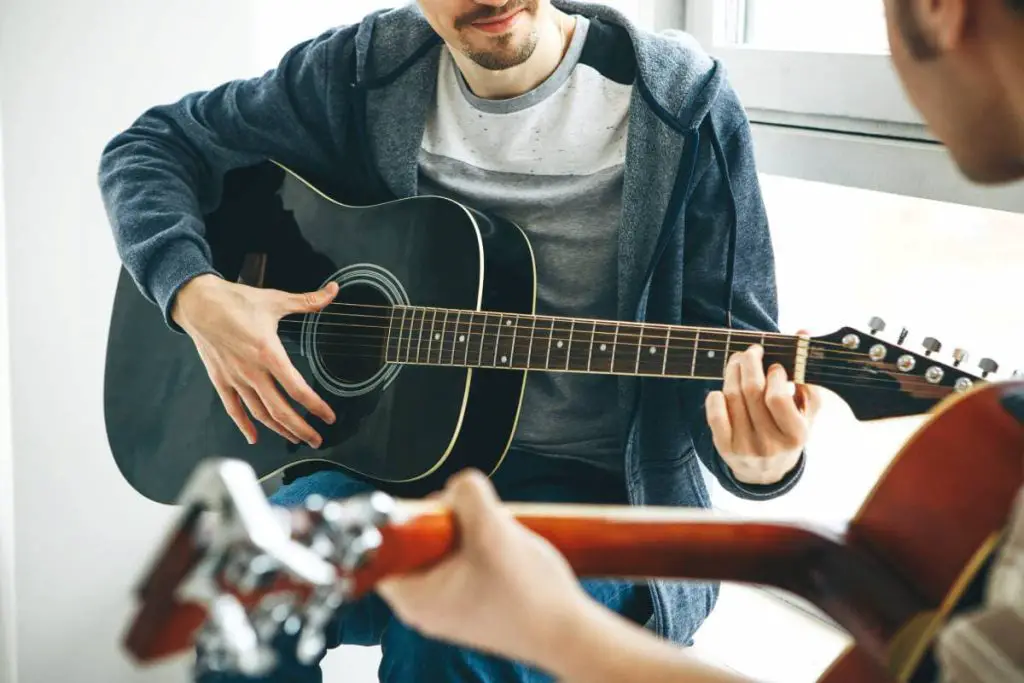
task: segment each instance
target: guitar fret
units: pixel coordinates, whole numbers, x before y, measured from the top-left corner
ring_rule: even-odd
[[[535,326],[535,339],[539,341],[544,347],[545,351],[544,355],[545,359],[544,365],[542,369],[546,370],[550,368],[550,361],[553,339],[553,329],[554,321],[550,319],[544,319],[537,321],[543,325],[540,327]]]
[[[431,361],[431,352],[433,344],[436,339],[435,324],[436,323],[437,311],[433,309],[431,316],[431,321],[430,330],[428,334],[428,338],[426,362],[429,364]]]
[[[592,340],[595,334],[594,323],[586,320],[574,320],[572,326],[569,351],[567,361],[567,369],[575,371],[585,372],[589,370],[592,350]],[[583,341],[589,337],[590,342]]]
[[[445,309],[440,332],[435,334],[435,338],[438,342],[437,357],[436,363],[439,365],[443,363],[442,357],[445,346],[445,339],[447,332],[448,311]]]
[[[508,367],[515,367],[516,345],[516,341],[518,336],[519,318],[517,314],[514,318],[512,327],[513,331],[511,346],[509,353],[509,360],[507,364]]]
[[[500,338],[503,325],[502,322],[502,316],[498,315],[498,320],[494,343],[494,352],[492,362],[492,366],[497,367],[498,365],[498,354]]]
[[[669,356],[672,332],[672,328],[668,327],[666,330],[666,337],[664,347],[662,353],[662,362],[661,375],[666,377],[667,371],[667,367]]]
[[[455,366],[455,354],[460,345],[458,341],[460,333],[460,329],[461,311],[458,311],[452,333],[451,344],[451,356],[449,365]]]
[[[613,369],[614,352],[617,335],[618,325],[597,323],[594,327],[592,338],[589,369],[594,372],[602,372],[611,373]]]
[[[639,331],[639,326],[634,323],[618,323],[616,327],[615,343],[613,347],[613,356],[612,371],[619,373],[631,373],[635,371],[637,351],[635,344],[639,341],[639,337],[634,334],[634,330]]]
[[[552,321],[551,343],[549,349],[548,368],[566,369],[568,363],[570,338],[572,325],[564,320],[558,319]]]
[[[634,368],[634,373],[639,374],[640,372],[640,359],[644,344],[643,343],[643,338],[645,329],[643,325],[639,325],[639,335],[636,344],[636,348]]]
[[[723,378],[725,365],[728,359],[727,354],[729,334],[713,330],[705,329],[699,333],[699,342],[695,344],[695,357],[692,376],[708,378]]]
[[[592,322],[592,326],[591,339],[588,347],[587,370],[589,373],[592,368],[592,363],[595,340],[596,333],[597,329],[597,324]]]
[[[700,332],[687,329],[669,329],[666,342],[667,346],[663,363],[663,376],[674,377],[689,377],[693,375],[696,359],[696,350]]]
[[[515,341],[517,320],[511,317],[499,315],[498,326],[498,334],[496,338],[495,349],[495,354],[498,359],[495,366],[502,367],[512,367]],[[506,333],[511,329],[512,331],[511,337]],[[501,335],[502,329],[506,334],[502,337]]]
[[[414,308],[410,311],[409,322],[409,333],[406,351],[406,363],[413,362],[412,355],[414,336],[416,329],[416,317],[418,310]]]
[[[469,367],[469,356],[472,337],[473,321],[475,317],[475,312],[469,312],[469,319],[465,324],[464,330],[460,325],[459,335],[457,338],[464,349],[462,365]]]
[[[700,330],[698,329],[695,334],[692,358],[690,372],[690,376],[696,376],[696,365],[697,357],[700,341]]]
[[[725,349],[722,370],[722,375],[724,378],[726,370],[728,366],[728,362],[731,355],[732,329],[729,329],[726,336]]]
[[[478,324],[476,321],[476,313],[473,317],[473,331],[477,336],[479,348],[478,351],[476,365],[478,366],[482,366],[483,355],[486,336],[487,314],[485,313],[480,313],[484,318],[483,322]]]
[[[573,346],[573,337],[575,330],[575,320],[571,321],[568,335],[568,345],[566,351],[566,358],[565,369],[567,370],[571,369],[570,366],[571,355]]]
[[[394,355],[393,360],[390,355],[391,347],[391,342],[389,338],[388,354],[387,359],[390,362],[400,362],[401,345],[405,319],[406,310],[403,306],[402,308],[394,308],[392,311],[392,317],[394,317],[400,309],[402,317],[400,323],[397,337],[394,341]]]
[[[531,317],[531,332],[528,345],[527,357],[525,365],[526,369],[531,367],[532,354],[537,322],[536,317]]]
[[[646,376],[658,376],[663,375],[665,362],[665,344],[667,340],[664,334],[658,329],[645,325],[641,340],[643,343],[638,347],[637,364],[637,373]]]
[[[416,357],[415,362],[420,363],[421,361],[420,356],[422,348],[423,334],[425,330],[425,324],[427,313],[426,309],[421,309],[421,315],[417,335]]]

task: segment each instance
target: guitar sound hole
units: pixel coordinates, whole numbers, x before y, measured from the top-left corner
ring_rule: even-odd
[[[330,279],[338,283],[339,291],[333,302],[319,313],[307,314],[303,324],[302,350],[320,387],[340,397],[355,397],[386,388],[402,369],[399,363],[386,363],[387,342],[393,307],[409,305],[409,299],[400,282],[392,273],[374,264],[362,263],[350,265],[336,272]]]
[[[385,366],[385,353],[391,306],[384,293],[374,286],[360,283],[349,285],[341,289],[334,303],[324,311],[318,324],[316,346],[324,368],[329,375],[344,385],[357,386],[372,382]]]

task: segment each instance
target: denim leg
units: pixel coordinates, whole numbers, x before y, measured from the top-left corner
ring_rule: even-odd
[[[379,683],[553,683],[554,679],[549,674],[523,664],[469,649],[454,646],[424,637],[393,618],[386,628],[382,640],[382,657],[379,673]],[[598,580],[582,582],[583,587],[593,598],[638,623],[643,623],[650,612],[650,595],[645,584]]]
[[[375,594],[370,595],[342,609],[325,630],[328,649],[333,649],[342,644],[370,646],[379,645],[385,626],[391,618],[390,608]],[[297,637],[282,634],[274,646],[280,662],[271,674],[263,677],[250,677],[233,674],[196,670],[194,680],[198,683],[322,683],[320,660],[310,665],[300,664],[295,657]],[[344,499],[370,491],[372,487],[341,472],[332,470],[312,473],[278,489],[269,499],[272,504],[292,508],[302,505],[309,495],[318,494],[327,498]]]

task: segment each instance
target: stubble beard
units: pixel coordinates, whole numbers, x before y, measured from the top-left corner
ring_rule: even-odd
[[[499,36],[490,40],[494,48],[485,50],[475,49],[466,44],[463,48],[463,53],[476,64],[485,69],[492,71],[500,71],[512,68],[526,62],[533,54],[539,41],[536,30],[532,30],[518,46],[511,46],[516,37],[512,32]]]

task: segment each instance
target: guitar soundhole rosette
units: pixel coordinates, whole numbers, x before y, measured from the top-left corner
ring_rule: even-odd
[[[398,376],[402,364],[386,362],[387,343],[393,308],[410,304],[408,295],[395,275],[373,263],[350,265],[336,272],[322,284],[334,281],[340,286],[334,302],[321,311],[304,316],[302,334],[302,351],[316,380],[328,391],[340,397],[350,398],[385,389]]]

